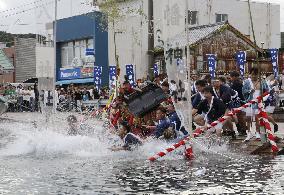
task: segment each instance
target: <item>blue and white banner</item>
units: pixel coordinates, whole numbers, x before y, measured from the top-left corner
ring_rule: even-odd
[[[239,51],[236,55],[237,61],[237,65],[239,66],[241,78],[244,78],[245,71],[246,57],[246,52],[242,51]]]
[[[215,73],[217,63],[216,59],[216,55],[214,54],[207,54],[207,59],[209,70],[209,74],[210,72],[211,79],[215,79],[216,75],[216,71]]]
[[[135,79],[133,66],[131,63],[130,65],[126,65],[126,73],[128,80],[132,87],[136,86],[135,85]]]
[[[110,89],[111,89],[115,88],[116,82],[116,75],[117,77],[116,73],[117,75],[116,66],[109,66],[109,81]]]
[[[278,50],[276,49],[268,49],[268,51],[270,55],[273,68],[274,77],[277,78],[278,76]]]
[[[87,48],[85,51],[85,55],[88,56],[94,56],[95,54],[95,50],[93,49]]]
[[[99,90],[101,86],[101,81],[102,71],[102,67],[100,66],[95,66],[94,69],[94,82],[97,90],[99,91]]]
[[[154,64],[154,68],[153,66],[154,71],[154,75],[156,78],[159,74],[158,64]]]

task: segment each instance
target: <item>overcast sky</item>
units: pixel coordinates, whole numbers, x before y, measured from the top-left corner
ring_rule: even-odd
[[[0,0],[0,30],[15,33],[27,33],[31,32],[34,33],[45,34],[45,23],[54,19],[54,0]],[[58,0],[58,18],[62,18],[80,14],[85,13],[91,10],[91,6],[89,4],[90,0]],[[281,4],[281,30],[284,31],[284,0],[253,0],[256,1],[260,1],[265,2],[276,3]]]

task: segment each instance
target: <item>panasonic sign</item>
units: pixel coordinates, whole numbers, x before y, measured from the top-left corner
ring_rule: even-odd
[[[70,69],[60,70],[60,80],[75,79],[77,79],[81,77],[80,72],[81,72],[80,68],[73,68],[75,69]]]

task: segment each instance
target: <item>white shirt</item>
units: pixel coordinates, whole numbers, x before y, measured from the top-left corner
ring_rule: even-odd
[[[169,83],[169,88],[171,92],[176,91],[177,91],[177,85],[175,84]]]
[[[22,90],[23,98],[24,101],[30,101],[30,91],[28,90]]]
[[[29,93],[30,93],[30,97],[34,98],[35,100],[35,94],[33,90],[30,90]]]
[[[59,99],[60,101],[64,101],[65,99],[65,95],[61,94],[60,96],[59,94]]]
[[[45,91],[44,96],[44,104],[45,106],[48,102],[48,91]],[[50,91],[50,96],[54,97],[53,96],[53,92],[51,91]],[[51,102],[49,103],[53,103],[53,99],[49,100]]]
[[[22,94],[22,89],[19,89],[17,88],[16,92],[19,97],[20,97],[24,96]]]

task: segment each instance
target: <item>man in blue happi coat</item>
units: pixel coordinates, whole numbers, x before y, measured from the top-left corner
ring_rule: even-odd
[[[181,127],[181,121],[177,113],[173,104],[169,104],[167,107],[168,117],[170,122],[170,126],[178,133],[180,132],[184,134],[182,135],[188,135],[188,133],[182,125]]]
[[[142,145],[142,140],[136,135],[132,133],[131,132],[131,128],[128,123],[127,121],[123,121],[120,125],[119,134],[120,137],[123,141],[123,145],[120,147],[115,147],[111,148],[112,151],[129,150],[131,150],[138,146]]]
[[[165,131],[170,127],[170,122],[168,118],[166,116],[166,109],[162,107],[160,108],[158,108],[156,112],[156,119],[158,120],[158,124],[155,126],[148,126],[145,128],[149,129],[154,130],[153,135],[154,137],[159,138],[164,135]]]

